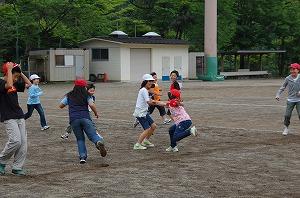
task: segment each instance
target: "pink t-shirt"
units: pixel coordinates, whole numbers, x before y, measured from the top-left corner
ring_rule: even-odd
[[[175,124],[178,125],[180,122],[188,120],[191,120],[190,116],[188,115],[183,106],[181,106],[173,107],[169,106],[170,111],[174,119]]]

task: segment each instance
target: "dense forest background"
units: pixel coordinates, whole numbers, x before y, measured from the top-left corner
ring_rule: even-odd
[[[96,36],[105,36],[117,29],[126,32],[130,37],[140,36],[149,31],[154,31],[166,38],[174,38],[187,40],[190,44],[190,51],[203,51],[204,45],[204,0],[5,0],[0,2],[0,56],[10,53],[15,61],[26,60],[30,50],[42,48],[77,47],[80,41]],[[284,57],[284,65],[299,61],[300,55],[300,0],[218,0],[218,50],[222,51],[243,50],[288,50]],[[266,60],[264,64],[270,64],[270,69],[282,75],[286,72],[273,64],[275,57],[271,57],[270,61]]]

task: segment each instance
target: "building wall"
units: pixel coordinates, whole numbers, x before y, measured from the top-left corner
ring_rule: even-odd
[[[130,48],[126,47],[121,47],[120,52],[121,71],[121,81],[130,81],[131,76],[130,75]]]
[[[57,66],[55,62],[55,56],[58,55],[69,55],[76,56],[76,55],[80,56],[84,56],[84,63],[85,65],[83,69],[85,79],[88,80],[89,76],[89,61],[88,56],[89,58],[89,52],[88,50],[76,49],[59,49],[53,50],[51,49],[49,53],[49,61],[50,59],[49,68],[49,79],[51,81],[72,81],[76,79],[76,67],[75,56],[74,59],[74,65],[70,66]]]
[[[160,79],[162,78],[163,74],[163,57],[168,58],[169,58],[170,68],[169,67],[169,72],[165,72],[165,73],[169,73],[173,70],[174,70],[175,61],[176,57],[181,57],[182,65],[182,70],[181,68],[180,74],[183,78],[187,78],[188,76],[188,46],[177,46],[173,45],[167,46],[169,45],[164,45],[166,46],[155,47],[152,49],[151,64],[151,71],[155,71]]]
[[[109,42],[94,40],[93,41],[87,42],[81,45],[82,48],[88,48],[90,53],[89,52],[90,70],[90,74],[94,74],[96,75],[102,73],[107,73],[108,75],[109,80],[113,80],[120,81],[121,79],[121,75],[122,71],[121,66],[121,53],[120,44],[117,44]],[[107,61],[93,61],[92,58],[92,49],[94,48],[108,48],[109,52],[109,60]]]
[[[196,73],[196,57],[199,56],[204,56],[204,52],[190,52],[189,55],[189,76],[187,77],[192,78],[197,78]]]

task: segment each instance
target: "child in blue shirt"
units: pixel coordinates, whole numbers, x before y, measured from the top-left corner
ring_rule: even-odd
[[[38,75],[34,74],[30,76],[30,81],[31,79],[32,84],[28,89],[28,95],[27,107],[28,111],[25,115],[25,120],[32,116],[33,110],[36,109],[39,114],[40,118],[41,130],[45,130],[49,129],[49,125],[48,127],[45,117],[44,111],[42,106],[40,102],[40,97],[43,93],[41,89],[39,87],[40,78]]]

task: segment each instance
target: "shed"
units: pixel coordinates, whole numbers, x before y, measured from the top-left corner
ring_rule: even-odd
[[[116,81],[140,81],[144,73],[156,72],[159,79],[168,80],[169,78],[169,74],[173,69],[178,70],[184,79],[188,77],[188,50],[189,46],[186,41],[175,39],[165,39],[153,32],[149,32],[141,37],[129,37],[124,32],[118,31],[113,31],[110,36],[102,37],[96,37],[85,40],[81,42],[80,47],[89,49],[90,53],[89,57],[90,65],[90,74],[96,75],[105,73],[108,74],[108,79]]]
[[[60,81],[70,81],[74,80],[78,78],[83,78],[88,80],[89,76],[89,50],[79,49],[71,49],[57,48],[59,49],[39,50],[34,50],[29,52],[28,63],[28,74],[30,75],[34,73],[38,74],[44,81],[53,81],[51,82]]]

